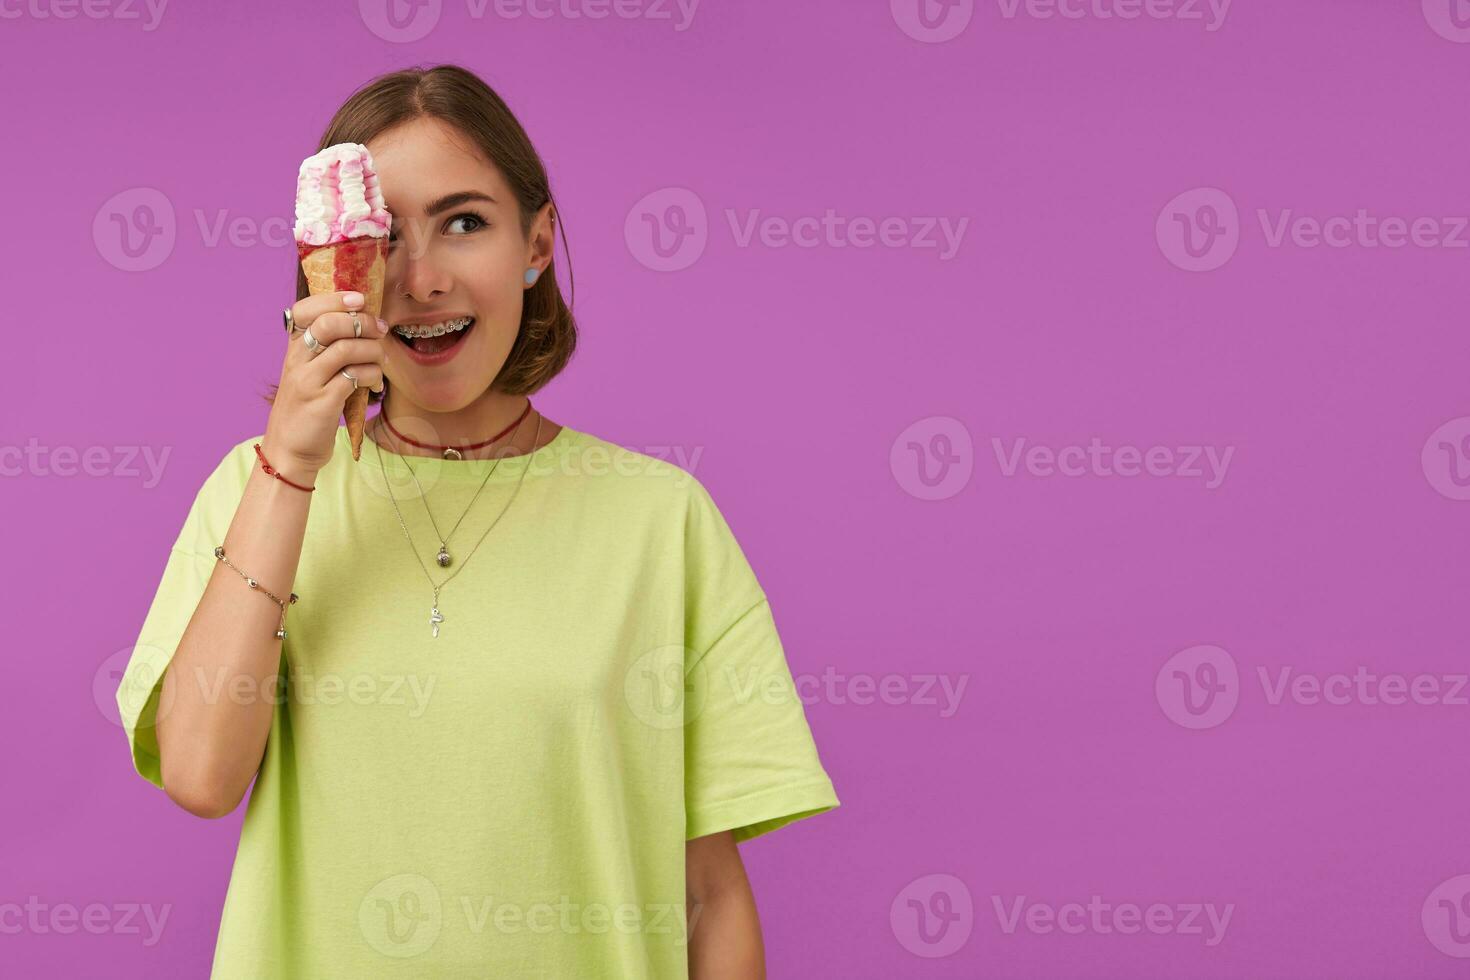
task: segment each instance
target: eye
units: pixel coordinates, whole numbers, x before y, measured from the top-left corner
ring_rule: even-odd
[[[447,227],[451,227],[457,223],[467,220],[474,223],[464,234],[475,231],[487,224],[481,216],[473,212],[464,212],[454,216],[449,222]]]
[[[459,234],[463,235],[469,234],[483,227],[488,227],[488,222],[477,213],[468,211],[457,214],[446,223],[446,229],[451,228],[458,223],[466,221],[474,223]],[[390,246],[399,245],[399,237],[397,225],[391,227],[388,241]]]

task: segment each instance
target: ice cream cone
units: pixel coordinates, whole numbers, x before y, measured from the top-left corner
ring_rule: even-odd
[[[376,321],[381,312],[386,269],[387,239],[364,236],[324,246],[300,246],[301,262],[311,295],[352,290],[362,293],[365,301],[359,317],[367,322],[363,331],[371,330],[374,340],[378,337]],[[354,460],[360,460],[370,388],[364,385],[354,389],[343,408]]]
[[[381,315],[388,246],[392,217],[386,209],[370,153],[364,144],[337,143],[304,160],[298,173],[294,234],[299,257],[311,295],[355,290],[366,297],[359,319],[366,319],[363,336],[381,340],[375,320]],[[370,388],[363,384],[352,391],[343,410],[354,460],[360,460]]]

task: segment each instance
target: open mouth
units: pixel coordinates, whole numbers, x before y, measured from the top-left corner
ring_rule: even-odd
[[[392,332],[396,339],[419,361],[440,359],[460,344],[472,329],[476,322],[474,317],[464,316],[434,324],[394,326]]]

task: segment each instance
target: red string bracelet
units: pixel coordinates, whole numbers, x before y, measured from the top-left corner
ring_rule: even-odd
[[[306,487],[291,481],[278,472],[274,467],[269,464],[262,452],[260,444],[256,442],[254,449],[260,461],[262,467],[266,473],[292,487],[305,491],[310,492],[314,491],[315,487]]]

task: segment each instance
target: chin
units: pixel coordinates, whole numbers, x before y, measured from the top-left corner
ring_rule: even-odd
[[[413,385],[400,385],[399,390],[406,398],[424,411],[436,413],[450,413],[461,410],[474,401],[490,383],[490,379],[473,379],[446,373],[430,379],[417,379]]]

